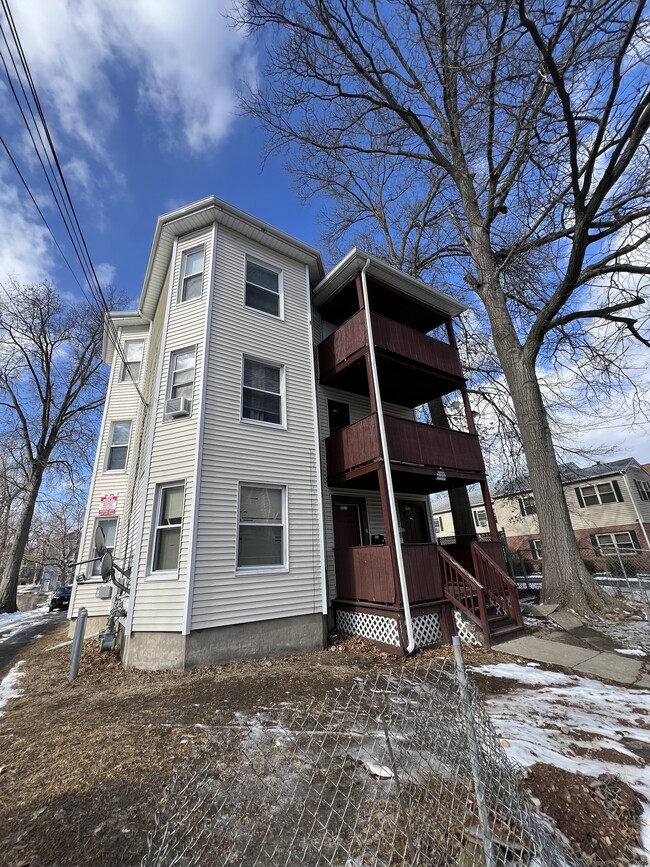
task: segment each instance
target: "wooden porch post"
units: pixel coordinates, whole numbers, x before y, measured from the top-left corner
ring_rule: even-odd
[[[489,489],[486,481],[482,480],[480,483],[488,524],[490,532],[491,541],[499,541],[499,536],[495,516],[493,511]]]

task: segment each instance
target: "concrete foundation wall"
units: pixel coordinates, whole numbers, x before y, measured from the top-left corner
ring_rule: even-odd
[[[123,659],[125,666],[146,670],[182,669],[214,665],[220,665],[239,660],[281,656],[320,650],[324,647],[327,634],[327,618],[320,614],[312,614],[198,630],[186,636],[176,633],[134,633],[124,642]]]

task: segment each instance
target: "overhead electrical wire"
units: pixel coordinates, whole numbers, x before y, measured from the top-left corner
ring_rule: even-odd
[[[0,43],[0,56],[9,86],[29,135],[85,281],[91,300],[69,261],[37,201],[6,140],[0,135],[0,141],[39,215],[82,293],[89,303],[94,304],[104,316],[107,335],[123,365],[124,370],[135,386],[140,399],[146,407],[146,402],[132,373],[115,326],[83,233],[63,171],[9,5],[8,0],[0,0],[1,5],[15,49],[11,45],[4,26],[0,19],[0,30],[5,50]],[[12,78],[16,80],[23,97],[23,105]],[[15,73],[12,77],[10,66]]]

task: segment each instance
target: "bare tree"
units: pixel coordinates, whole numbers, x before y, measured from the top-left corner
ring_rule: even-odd
[[[650,271],[649,141],[650,89],[648,78],[650,32],[643,0],[580,0],[559,4],[546,0],[429,0],[399,0],[381,4],[373,0],[253,0],[239,8],[243,23],[252,30],[272,26],[278,30],[260,91],[245,98],[246,107],[271,130],[270,148],[299,147],[300,159],[293,161],[306,189],[326,190],[332,181],[344,184],[353,208],[359,165],[368,174],[379,172],[426,200],[430,189],[432,222],[412,225],[411,240],[421,231],[417,256],[427,249],[433,263],[438,253],[482,303],[516,416],[537,506],[544,557],[544,598],[582,610],[609,605],[582,565],[566,506],[538,372],[554,364],[564,336],[585,334],[594,321],[608,326],[619,341],[629,336],[646,341],[636,309],[642,305]]]
[[[87,449],[89,438],[93,438],[94,413],[104,403],[105,377],[101,370],[102,316],[97,310],[66,298],[50,285],[24,286],[12,282],[1,288],[0,311],[0,437],[5,430],[17,435],[23,484],[0,576],[0,612],[16,611],[16,591],[36,504],[46,470],[73,474],[75,460]]]

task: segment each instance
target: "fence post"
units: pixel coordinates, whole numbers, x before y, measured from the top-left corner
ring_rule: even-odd
[[[496,867],[484,788],[481,776],[479,747],[478,746],[471,696],[468,684],[460,638],[454,635],[452,639],[456,666],[456,671],[459,684],[465,718],[471,770],[476,797],[480,826],[483,838],[483,845],[486,867]]]
[[[83,645],[87,616],[87,609],[83,607],[79,609],[71,651],[71,661],[68,679],[70,683],[77,677]]]

